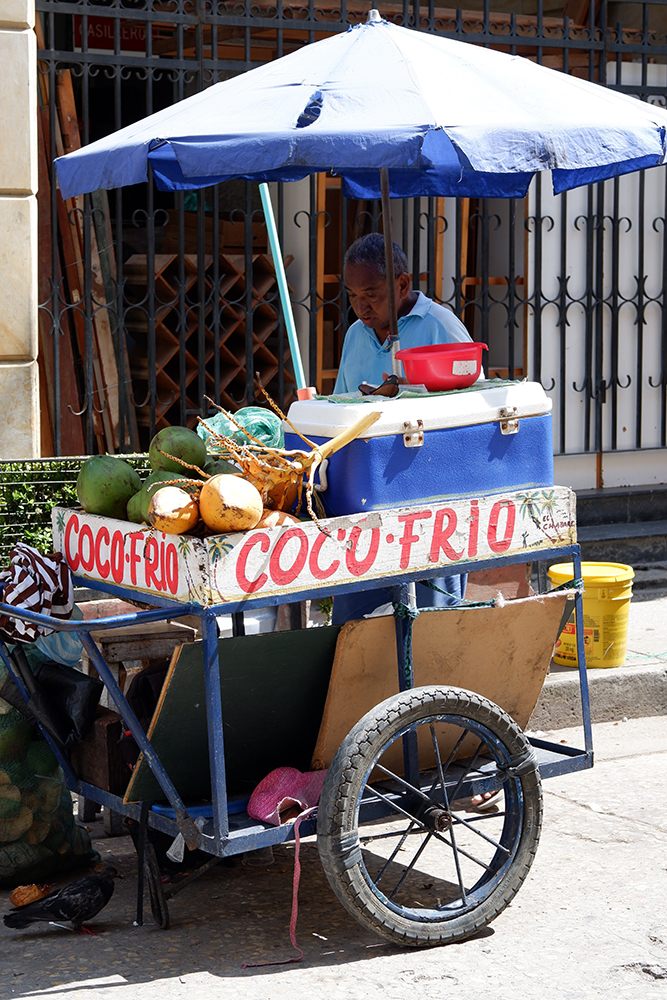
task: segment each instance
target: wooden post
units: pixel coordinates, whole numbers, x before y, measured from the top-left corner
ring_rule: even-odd
[[[392,340],[392,374],[400,375],[400,365],[395,358],[395,346],[398,338],[395,274],[394,266],[393,243],[388,168],[380,168],[381,184],[382,210],[385,253],[386,274],[389,314],[389,333]]]

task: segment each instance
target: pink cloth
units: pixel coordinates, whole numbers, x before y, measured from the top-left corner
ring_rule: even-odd
[[[326,770],[303,773],[293,767],[280,767],[271,772],[257,785],[250,798],[246,812],[251,817],[277,826],[281,825],[281,813],[295,806],[302,811],[316,806],[319,800],[326,775]]]

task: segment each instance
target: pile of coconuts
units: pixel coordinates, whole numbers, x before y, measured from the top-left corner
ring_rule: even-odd
[[[207,455],[205,444],[195,431],[175,426],[163,428],[154,436],[149,449],[149,462],[153,471],[142,483],[136,471],[122,458],[105,455],[91,457],[81,466],[76,485],[79,502],[87,513],[148,525],[167,534],[206,534],[236,532],[258,527],[272,527],[299,520],[287,512],[265,508],[260,491],[241,474],[236,467],[222,459]],[[192,466],[202,471],[208,478],[200,477]],[[177,483],[183,479],[183,488]],[[192,480],[202,481],[200,486]]]

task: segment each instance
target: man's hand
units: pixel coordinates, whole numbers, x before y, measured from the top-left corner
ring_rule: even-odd
[[[405,385],[409,384],[407,378],[403,377],[397,377],[397,384],[401,385]],[[386,381],[391,373],[383,372],[383,381]]]

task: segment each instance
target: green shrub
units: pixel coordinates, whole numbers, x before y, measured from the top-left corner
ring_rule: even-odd
[[[74,457],[6,462],[0,462],[0,567],[4,568],[9,563],[9,553],[17,542],[24,542],[44,552],[52,551],[51,511],[54,506],[79,507],[76,491],[76,479],[85,458]],[[147,456],[140,455],[131,457],[123,456],[142,476],[149,471]]]

